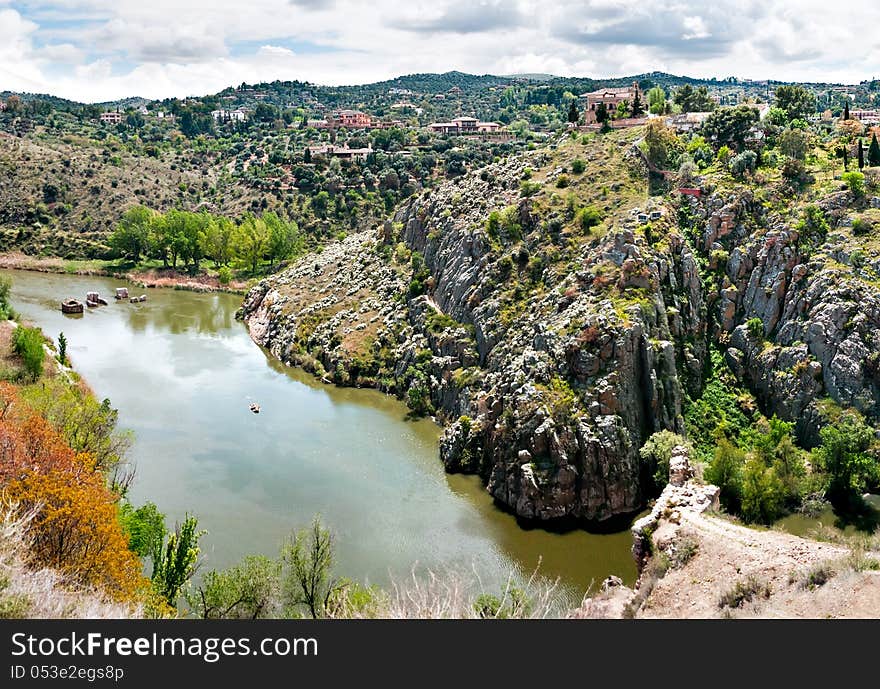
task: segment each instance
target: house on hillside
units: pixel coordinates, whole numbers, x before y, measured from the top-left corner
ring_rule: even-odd
[[[99,118],[102,123],[109,124],[119,124],[123,122],[126,116],[122,113],[117,111],[109,111],[100,114]]]
[[[326,145],[310,146],[309,149],[310,156],[320,156],[333,157],[345,160],[350,160],[360,162],[365,161],[369,154],[373,152],[373,149],[369,147],[365,148],[350,148],[346,146],[338,146],[331,144],[324,144]]]
[[[483,122],[474,117],[463,116],[455,118],[448,122],[437,122],[428,125],[428,129],[434,133],[450,135],[468,135],[491,134],[500,131],[501,125],[495,122]]]
[[[632,104],[637,96],[646,108],[644,96],[636,80],[630,86],[618,88],[606,88],[583,94],[578,98],[586,100],[585,121],[587,125],[596,123],[596,109],[600,104],[604,104],[609,113],[614,111],[620,103],[625,102]]]
[[[856,109],[852,109],[850,112],[850,117],[861,122],[866,125],[873,125],[880,124],[880,110]]]
[[[327,119],[329,124],[333,128],[362,129],[373,127],[373,118],[369,115],[360,111],[346,109],[334,111]]]
[[[248,116],[248,111],[242,108],[240,108],[233,110],[229,110],[221,109],[212,111],[211,115],[214,120],[223,122],[230,121],[245,121]]]

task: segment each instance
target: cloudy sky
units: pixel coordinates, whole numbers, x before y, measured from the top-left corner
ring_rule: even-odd
[[[47,92],[82,101],[100,101],[136,95],[152,98],[206,94],[234,83],[294,79],[330,84],[362,83],[414,72],[460,71],[501,74],[543,72],[569,76],[617,76],[659,70],[686,75],[854,82],[880,74],[880,3],[815,0],[713,0],[707,3],[666,0],[373,0],[369,2],[333,0],[0,0],[0,90]]]

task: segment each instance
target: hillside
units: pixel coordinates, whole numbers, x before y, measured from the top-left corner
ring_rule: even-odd
[[[712,148],[702,136],[679,137],[658,123],[647,129],[560,137],[544,149],[509,158],[413,197],[376,233],[364,233],[328,257],[307,257],[291,269],[255,286],[241,311],[256,340],[285,362],[305,366],[331,382],[377,387],[405,398],[414,412],[435,414],[446,424],[440,454],[448,470],[479,473],[493,497],[521,517],[542,520],[574,519],[593,523],[636,511],[663,486],[653,479],[658,459],[643,449],[654,433],[667,432],[689,437],[703,463],[733,462],[735,472],[723,486],[725,507],[754,521],[771,521],[810,494],[856,505],[855,489],[880,485],[872,428],[880,421],[880,389],[872,369],[880,344],[872,334],[880,326],[874,233],[876,175],[854,190],[835,173],[834,136],[816,133],[803,169],[767,146],[760,165],[742,170],[736,161],[758,161],[751,151],[731,159],[720,141]],[[645,160],[681,161],[681,171],[649,179]],[[837,433],[853,438],[842,465],[828,453]],[[747,476],[763,471],[755,504],[741,498]],[[699,188],[700,197],[677,193],[676,179]],[[301,288],[309,275],[325,276],[307,290]],[[849,471],[850,451],[863,468]],[[767,127],[775,140],[784,131]]]
[[[146,204],[157,210],[166,211],[172,208],[203,209],[222,214],[240,215],[250,208],[250,202],[258,197],[253,191],[223,175],[223,170],[206,154],[194,154],[190,157],[172,152],[155,157],[113,140],[101,141],[73,135],[59,136],[39,130],[34,137],[0,136],[0,251],[19,250],[29,254],[70,258],[102,258],[110,255],[106,240],[118,221],[122,210],[137,204]]]

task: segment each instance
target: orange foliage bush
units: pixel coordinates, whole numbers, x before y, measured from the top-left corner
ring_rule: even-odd
[[[117,496],[107,488],[105,476],[97,470],[92,455],[75,453],[49,423],[22,402],[13,386],[0,383],[0,485],[6,500],[17,504],[22,508],[39,510],[32,524],[32,554],[38,564],[55,568],[67,574],[78,583],[98,586],[114,597],[125,600],[134,598],[147,583],[141,572],[141,564],[137,556],[129,550],[127,538],[118,519]]]

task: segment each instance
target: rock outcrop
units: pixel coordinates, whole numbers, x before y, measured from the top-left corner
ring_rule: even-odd
[[[255,286],[240,312],[256,340],[285,362],[302,365],[335,382],[373,386],[402,396],[415,410],[432,411],[446,423],[439,451],[447,470],[478,473],[495,499],[525,519],[603,520],[637,510],[643,505],[645,472],[637,450],[651,433],[664,429],[683,432],[682,410],[684,390],[699,390],[701,366],[706,354],[705,309],[695,255],[669,221],[669,208],[655,226],[656,244],[648,243],[628,207],[612,212],[600,232],[574,236],[557,214],[539,215],[518,190],[523,168],[543,164],[540,153],[491,165],[477,175],[450,181],[407,202],[379,232],[356,235]],[[492,231],[486,224],[492,210],[506,218]]]
[[[870,242],[854,236],[847,226],[847,216],[855,202],[847,193],[835,193],[818,204],[833,226],[825,237],[800,237],[797,212],[785,217],[770,215],[746,193],[742,197],[710,198],[698,208],[705,221],[704,239],[707,253],[727,259],[717,266],[722,276],[717,293],[709,295],[721,340],[729,343],[724,360],[742,382],[756,394],[766,413],[794,422],[799,441],[808,448],[818,442],[818,432],[825,420],[826,400],[857,409],[876,422],[880,417],[880,338],[876,337],[880,323],[880,259],[866,250]]]

